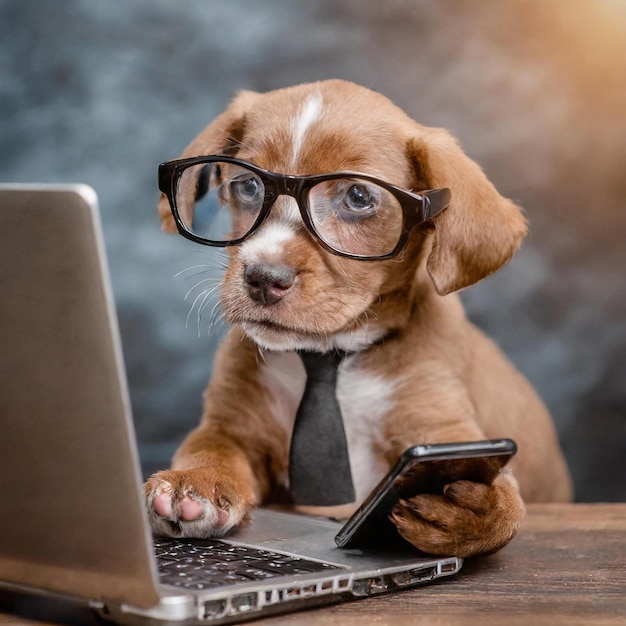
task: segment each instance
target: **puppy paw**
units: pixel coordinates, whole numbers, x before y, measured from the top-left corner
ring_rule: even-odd
[[[423,494],[399,501],[393,509],[390,517],[402,537],[419,549],[430,554],[466,557],[493,552],[503,547],[515,536],[526,511],[515,481],[510,475],[502,474],[490,485],[461,480],[451,483],[445,487],[443,495]]]
[[[152,532],[157,536],[198,538],[221,537],[235,527],[245,525],[249,520],[249,514],[254,505],[254,498],[252,492],[242,485],[236,485],[231,479],[219,480],[208,468],[195,468],[187,470],[167,470],[156,473],[145,483],[145,495]]]

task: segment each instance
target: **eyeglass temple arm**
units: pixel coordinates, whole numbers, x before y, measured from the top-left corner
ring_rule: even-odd
[[[158,167],[158,187],[161,192],[165,194],[169,197],[172,192],[172,184],[174,173],[173,168],[167,163],[161,163]]]
[[[429,190],[419,194],[423,196],[425,201],[423,205],[423,221],[429,220],[437,215],[446,208],[447,208],[451,200],[451,192],[449,188],[443,188],[439,189]]]

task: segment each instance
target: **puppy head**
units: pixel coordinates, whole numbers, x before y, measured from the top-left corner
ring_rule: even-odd
[[[406,323],[415,285],[422,289],[435,289],[441,296],[472,284],[500,267],[512,256],[526,232],[525,221],[516,205],[499,195],[478,166],[467,157],[447,131],[420,126],[381,95],[345,81],[324,81],[260,94],[244,92],[188,146],[182,156],[227,154],[280,174],[309,175],[340,171],[363,172],[412,191],[443,187],[451,188],[452,204],[428,223],[415,228],[405,249],[396,258],[383,261],[363,261],[339,257],[324,250],[306,230],[294,198],[279,196],[263,225],[245,242],[228,250],[231,259],[223,281],[221,299],[223,313],[231,323],[239,324],[256,343],[270,349],[360,349]],[[165,197],[158,204],[164,230],[177,231]]]

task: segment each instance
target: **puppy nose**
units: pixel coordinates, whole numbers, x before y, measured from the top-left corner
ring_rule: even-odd
[[[244,272],[244,284],[251,298],[264,305],[269,305],[273,304],[284,297],[293,284],[296,276],[295,270],[287,264],[273,265],[266,263],[255,263],[247,266]]]

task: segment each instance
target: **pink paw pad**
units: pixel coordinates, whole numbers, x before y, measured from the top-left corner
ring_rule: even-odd
[[[188,497],[184,497],[179,506],[180,518],[185,521],[193,521],[202,516],[204,509],[202,504]]]
[[[226,525],[230,521],[230,516],[229,512],[219,508],[217,510],[217,519],[215,525],[220,528]]]
[[[172,504],[171,495],[164,493],[160,493],[154,497],[153,504],[154,509],[157,514],[163,517],[171,517],[172,513]]]

